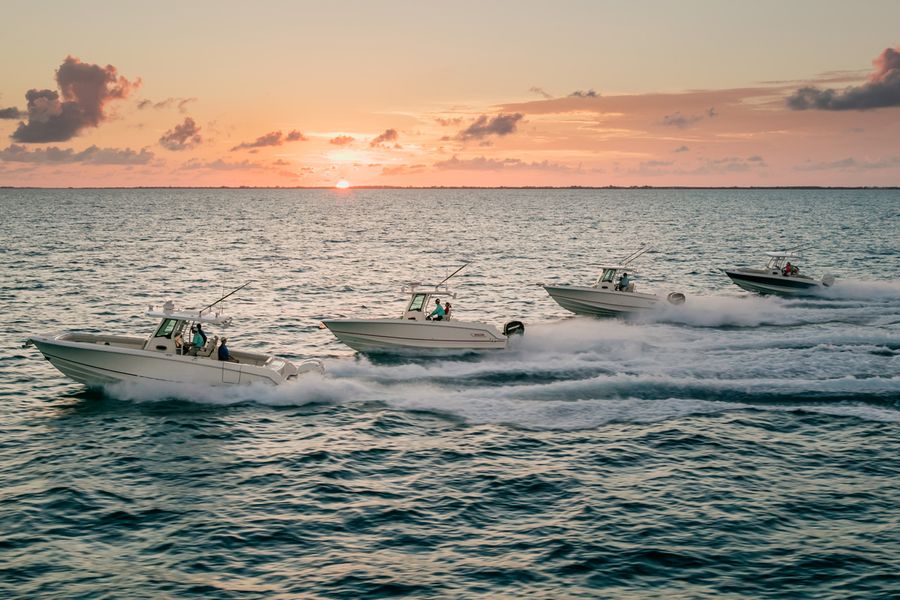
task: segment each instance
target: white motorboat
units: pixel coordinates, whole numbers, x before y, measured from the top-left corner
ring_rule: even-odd
[[[820,281],[800,273],[796,263],[802,260],[798,250],[767,252],[768,261],[763,269],[745,268],[737,268],[725,271],[726,275],[738,286],[748,291],[763,294],[774,294],[791,296],[796,295],[810,295],[818,293],[824,289],[833,285],[835,278],[831,275],[825,275]]]
[[[563,308],[577,314],[596,316],[623,316],[651,309],[657,305],[659,298],[656,294],[635,292],[635,283],[629,279],[636,272],[627,265],[649,249],[643,248],[624,259],[620,263],[603,266],[601,273],[593,285],[589,286],[553,285],[542,285],[549,295]],[[668,295],[667,300],[673,304],[682,304],[685,300],[684,293],[673,292]],[[619,272],[623,275],[617,279]]]
[[[170,301],[160,309],[149,308],[145,316],[161,319],[155,332],[147,338],[74,332],[31,336],[25,346],[33,344],[53,366],[71,379],[92,387],[121,382],[161,382],[217,385],[233,385],[257,383],[278,385],[297,379],[302,373],[323,372],[322,363],[316,359],[294,364],[286,359],[249,351],[230,351],[231,361],[218,359],[219,336],[208,338],[202,347],[193,347],[186,339],[193,325],[227,326],[232,319],[219,313],[205,313],[201,311],[176,311]]]
[[[359,319],[329,319],[321,321],[341,342],[360,352],[385,353],[419,353],[457,351],[463,352],[502,349],[506,348],[512,335],[524,333],[524,325],[518,321],[509,321],[501,333],[493,325],[456,319],[451,306],[451,312],[440,320],[431,320],[428,316],[433,300],[456,297],[445,285],[423,287],[418,282],[402,289],[411,295],[401,318]]]

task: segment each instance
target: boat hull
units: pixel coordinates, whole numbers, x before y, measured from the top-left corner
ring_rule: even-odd
[[[545,290],[560,306],[576,314],[593,316],[610,317],[627,315],[647,310],[653,308],[659,300],[656,295],[577,286],[543,286]]]
[[[335,319],[322,322],[343,343],[360,352],[385,352],[460,351],[464,352],[503,349],[507,347],[507,338],[491,326],[478,323],[455,321],[433,321],[390,319]]]
[[[123,382],[154,382],[185,383],[220,386],[259,383],[270,385],[278,385],[287,381],[280,373],[264,367],[214,360],[202,357],[176,355],[165,353],[87,343],[59,340],[53,337],[34,336],[29,340],[57,370],[72,379],[91,387]]]
[[[726,275],[737,285],[747,291],[762,294],[773,294],[785,296],[814,295],[820,292],[824,287],[822,283],[816,280],[792,276],[788,277],[778,274],[762,273],[746,270],[736,269],[725,271]]]

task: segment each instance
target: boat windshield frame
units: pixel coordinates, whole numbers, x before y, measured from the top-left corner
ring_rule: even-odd
[[[613,267],[608,267],[603,269],[598,279],[598,283],[614,283],[615,278],[618,271],[618,269]]]
[[[412,292],[410,300],[407,307],[406,312],[422,312],[428,299],[431,294],[427,292]],[[416,304],[416,302],[419,298],[422,301]]]
[[[173,335],[175,335],[177,329],[183,329],[183,319],[172,317],[164,317],[161,321],[152,337],[155,338],[161,338],[172,339]],[[179,323],[182,323],[182,328],[178,327]]]

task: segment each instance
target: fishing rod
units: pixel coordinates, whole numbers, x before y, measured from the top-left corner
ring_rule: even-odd
[[[458,268],[458,269],[448,276],[438,284],[434,287],[438,287],[443,284],[463,269],[472,263],[474,261],[470,261]]]
[[[632,253],[620,262],[624,266],[636,259],[649,250],[651,246],[645,246]]]
[[[218,299],[214,302],[199,311],[200,316],[204,312],[208,310],[224,300],[242,289],[252,283],[252,280],[251,280],[229,292]]]

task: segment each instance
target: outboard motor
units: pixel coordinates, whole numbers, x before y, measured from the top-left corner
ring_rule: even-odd
[[[674,305],[680,305],[685,303],[686,299],[685,294],[678,292],[673,292],[668,294],[667,299],[668,302]]]
[[[515,335],[520,335],[524,334],[525,328],[524,324],[519,321],[510,321],[505,324],[503,330],[503,334],[508,337]]]
[[[822,285],[826,287],[830,287],[834,284],[835,278],[832,274],[828,274],[823,277],[822,281]]]

